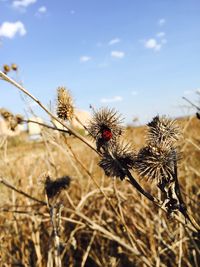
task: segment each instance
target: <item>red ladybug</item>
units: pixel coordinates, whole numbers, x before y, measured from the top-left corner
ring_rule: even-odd
[[[102,132],[102,137],[105,141],[109,141],[112,137],[113,136],[111,130],[109,129],[104,129]]]

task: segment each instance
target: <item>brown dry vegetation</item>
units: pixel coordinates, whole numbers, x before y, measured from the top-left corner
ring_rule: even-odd
[[[53,199],[58,216],[55,220],[59,225],[58,229],[60,241],[60,247],[62,266],[81,266],[94,267],[98,266],[109,267],[148,266],[152,267],[156,266],[199,266],[200,260],[199,247],[200,243],[197,234],[188,229],[187,225],[177,222],[174,218],[170,218],[163,212],[138,193],[127,181],[116,180],[106,177],[97,164],[98,156],[85,145],[71,136],[58,134],[49,130],[43,130],[43,141],[39,143],[22,142],[22,140],[13,143],[13,139],[9,141],[7,152],[2,145],[0,152],[0,178],[4,179],[17,188],[40,200],[45,201],[44,182],[47,175],[55,178],[67,175],[72,179],[69,189],[63,190],[61,194]],[[53,230],[47,205],[35,201],[0,183],[0,266],[4,267],[11,266],[55,266],[55,258]],[[195,118],[187,118],[178,122],[183,130],[183,137],[180,143],[181,159],[179,166],[179,179],[188,209],[200,224],[200,211],[199,207],[200,189],[200,121]],[[126,136],[134,145],[137,150],[145,143],[145,127],[128,128]],[[141,181],[147,190],[157,195],[158,191],[155,185]]]

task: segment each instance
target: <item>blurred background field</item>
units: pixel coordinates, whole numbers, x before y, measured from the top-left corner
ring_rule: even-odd
[[[68,188],[62,191],[60,195],[53,199],[57,206],[57,212],[62,206],[59,225],[59,233],[61,248],[62,266],[86,266],[90,267],[101,266],[124,266],[199,266],[199,241],[197,235],[178,222],[174,218],[170,218],[138,193],[128,182],[106,177],[97,164],[98,156],[78,140],[71,136],[56,133],[49,129],[42,129],[42,138],[38,141],[29,141],[26,132],[18,136],[8,138],[7,145],[3,144],[0,151],[0,178],[4,179],[19,189],[40,200],[45,201],[44,183],[47,176],[54,178],[65,176],[71,177],[71,182]],[[0,258],[1,266],[54,266],[53,235],[48,208],[44,205],[30,199],[9,188],[3,184],[0,184]],[[200,121],[195,117],[177,119],[183,133],[179,146],[181,153],[181,158],[178,169],[181,188],[188,208],[196,219],[200,224],[200,210],[199,206],[200,194],[200,139],[199,135],[200,129]],[[132,142],[137,151],[145,142],[145,125],[137,127],[128,127],[126,131],[126,139]],[[156,186],[137,177],[147,190],[157,196],[158,192]],[[129,230],[125,232],[125,225]]]

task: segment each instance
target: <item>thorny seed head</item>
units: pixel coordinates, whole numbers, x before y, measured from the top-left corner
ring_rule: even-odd
[[[167,183],[173,179],[172,174],[173,176],[174,170],[174,162],[176,162],[177,158],[176,152],[174,148],[172,148],[168,146],[157,147],[149,145],[140,150],[137,156],[137,158],[134,165],[135,168],[138,172],[140,176],[151,180],[155,180],[159,184]]]
[[[14,62],[11,66],[11,67],[13,71],[17,71],[18,69],[18,67]]]
[[[116,142],[117,138],[122,134],[123,130],[123,129],[121,125],[122,121],[121,115],[117,114],[117,112],[113,109],[106,108],[102,108],[96,111],[93,111],[93,117],[90,122],[88,126],[88,130],[89,132],[95,139],[97,143],[97,148],[99,151],[101,147],[107,146],[112,143],[112,144]]]
[[[60,119],[67,120],[72,120],[72,119],[74,115],[74,110],[73,101],[71,96],[69,90],[68,90],[64,87],[58,87],[57,92],[57,114]]]
[[[68,176],[64,176],[55,180],[53,180],[48,176],[47,175],[45,182],[45,189],[48,199],[50,199],[54,197],[60,193],[61,191],[61,190],[65,189],[70,186],[71,178]]]
[[[5,120],[7,124],[7,127],[13,131],[15,130],[17,126],[23,122],[23,116],[19,115],[20,114],[15,115],[10,112],[7,110],[3,108],[0,109],[0,114]]]
[[[13,131],[15,131],[16,127],[20,124],[22,124],[23,120],[23,116],[19,114],[16,115],[11,117],[10,117],[8,121],[8,127]]]
[[[164,117],[155,116],[153,119],[149,124],[148,122],[148,136],[147,140],[149,144],[158,146],[159,145],[163,143],[167,143],[173,145],[178,139],[180,135],[180,131],[174,120],[170,120],[163,116]]]
[[[17,129],[18,123],[15,117],[11,117],[8,122],[8,127],[9,127],[11,131],[15,131],[16,127]]]
[[[118,177],[122,180],[124,179],[126,175],[126,171],[132,168],[134,164],[135,159],[135,155],[132,150],[130,145],[119,142],[118,142],[108,150],[103,153],[102,158],[99,163],[99,165],[104,171],[107,176],[112,177]]]
[[[22,115],[18,114],[16,114],[15,117],[18,124],[21,124],[23,121],[24,117]]]
[[[0,114],[6,121],[8,118],[13,116],[13,114],[7,110],[3,108],[0,109]]]
[[[6,75],[10,70],[10,66],[6,64],[3,65],[3,70]]]

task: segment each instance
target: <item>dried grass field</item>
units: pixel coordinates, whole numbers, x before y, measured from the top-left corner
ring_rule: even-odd
[[[106,176],[103,170],[98,166],[99,156],[85,144],[72,136],[43,128],[41,142],[27,142],[24,136],[16,140],[12,138],[8,139],[8,146],[2,145],[0,151],[0,266],[4,267],[13,266],[41,266],[109,267],[127,267],[131,266],[168,267],[200,266],[200,244],[199,233],[180,212],[175,211],[171,216],[157,206],[142,195],[126,179],[122,180]],[[200,121],[194,117],[177,120],[183,135],[178,144],[178,148],[181,152],[178,164],[178,175],[181,191],[188,210],[193,216],[199,225],[200,221]],[[144,144],[145,140],[146,127],[128,127],[125,132],[126,139],[132,143],[137,152]],[[148,192],[155,196],[161,196],[155,182],[140,178],[135,171],[130,171],[136,179]],[[47,176],[54,180],[65,176],[62,190],[48,192],[47,183]],[[91,143],[91,139],[86,136],[87,141]]]

